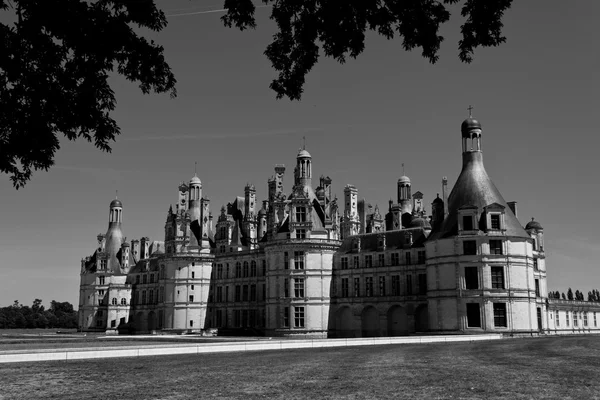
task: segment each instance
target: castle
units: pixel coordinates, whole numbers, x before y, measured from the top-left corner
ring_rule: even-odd
[[[442,179],[442,195],[431,203],[431,214],[427,216],[421,191],[413,194],[411,180],[404,175],[397,181],[397,203],[390,201],[386,216],[358,198],[358,191],[353,185],[345,185],[342,211],[332,191],[332,179],[322,176],[314,190],[312,156],[302,148],[296,158],[293,186],[288,196],[284,189],[285,165],[276,164],[274,176],[268,180],[268,198],[258,205],[255,186],[247,184],[244,194],[222,208],[215,222],[210,210],[210,200],[202,195],[202,183],[197,176],[178,187],[178,204],[168,212],[163,241],[151,241],[146,237],[127,243],[122,233],[123,205],[117,198],[110,203],[108,232],[98,235],[96,252],[82,260],[78,325],[82,331],[149,333],[159,331],[176,333],[215,330],[220,334],[343,337],[407,335],[413,333],[501,333],[520,334],[600,332],[597,319],[600,314],[600,304],[548,298],[543,227],[534,219],[523,227],[517,218],[516,202],[506,202],[487,174],[483,164],[480,122],[470,117],[461,124],[463,168],[451,192],[447,190],[447,178]]]

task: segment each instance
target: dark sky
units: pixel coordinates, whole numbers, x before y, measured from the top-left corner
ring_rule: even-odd
[[[194,161],[215,217],[221,206],[242,194],[246,182],[255,183],[260,201],[266,197],[266,183],[276,163],[286,163],[286,192],[291,189],[295,157],[304,135],[313,158],[313,176],[328,175],[333,179],[334,191],[341,199],[345,184],[354,184],[366,201],[386,211],[388,200],[394,197],[402,162],[415,190],[423,192],[428,206],[440,190],[442,176],[447,176],[452,187],[461,169],[460,125],[472,103],[474,116],[483,124],[483,147],[486,170],[507,201],[517,201],[519,218],[524,225],[533,216],[545,227],[549,289],[564,291],[570,286],[585,292],[600,285],[598,262],[600,246],[598,200],[600,188],[597,167],[598,130],[594,121],[599,109],[598,1],[516,1],[504,18],[507,43],[497,48],[477,49],[472,65],[458,61],[459,8],[453,8],[453,18],[443,29],[444,40],[438,64],[430,65],[417,51],[404,52],[400,43],[369,34],[364,53],[343,65],[323,58],[307,78],[302,101],[277,100],[268,86],[275,74],[263,53],[274,32],[269,8],[257,8],[258,30],[241,32],[221,26],[222,1],[159,0],[158,4],[169,16],[169,25],[162,33],[147,35],[163,45],[178,82],[178,97],[172,100],[166,95],[143,95],[135,85],[120,78],[112,79],[118,102],[114,115],[122,130],[111,154],[102,153],[86,142],[63,142],[50,172],[38,172],[24,189],[14,191],[7,176],[0,178],[0,306],[9,305],[16,299],[28,305],[36,298],[78,303],[80,260],[94,251],[97,233],[106,232],[109,204],[117,189],[124,206],[124,233],[129,240],[143,236],[162,241],[168,205],[177,201],[177,185],[194,176]]]

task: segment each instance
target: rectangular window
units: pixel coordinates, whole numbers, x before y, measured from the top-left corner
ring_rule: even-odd
[[[194,279],[195,279],[195,273],[193,270],[191,273],[191,278]]]
[[[371,277],[365,277],[365,296],[368,297],[372,297],[373,295],[373,278]]]
[[[481,327],[480,307],[478,303],[468,303],[466,304],[467,312],[467,327]]]
[[[304,292],[304,279],[302,278],[295,278],[294,281],[294,292],[295,298],[303,298],[305,293]]]
[[[427,275],[425,274],[418,274],[418,288],[419,294],[424,295],[427,293]]]
[[[282,322],[282,326],[285,327],[289,327],[289,307],[284,307],[283,309]]]
[[[588,325],[588,314],[587,312],[583,312],[583,323],[584,327],[587,327]]]
[[[229,301],[229,286],[226,286],[225,289],[225,294],[224,301],[227,302]]]
[[[372,255],[365,255],[365,267],[367,268],[371,268],[372,266]]]
[[[143,275],[143,284],[147,284],[148,277],[147,275]]]
[[[288,252],[284,252],[284,269],[289,269],[289,257]]]
[[[426,260],[426,255],[425,251],[418,251],[418,264],[425,264]]]
[[[304,307],[294,307],[294,327],[299,328],[303,328],[305,325]]]
[[[136,275],[136,284],[139,284],[140,282],[140,275]]]
[[[295,269],[304,269],[304,267],[305,253],[302,251],[295,251],[294,254],[294,263]]]
[[[570,320],[569,311],[566,311],[566,326],[569,327],[570,325]]]
[[[596,312],[593,312],[593,315],[594,327],[597,327],[597,317]]]
[[[150,274],[150,283],[154,283],[154,274]]]
[[[400,296],[400,277],[399,275],[396,275],[392,276],[392,296]]]
[[[306,207],[296,207],[296,222],[306,222]]]
[[[257,268],[256,261],[252,260],[254,261],[251,261],[250,272],[250,276],[252,277],[256,277],[257,275]]]
[[[474,290],[479,288],[478,269],[477,267],[466,267],[464,268],[465,274],[465,288],[468,290]]]
[[[285,298],[289,297],[289,280],[290,279],[286,278],[284,280],[284,296]]]
[[[491,278],[492,288],[495,289],[503,289],[505,288],[504,281],[504,267],[498,266],[496,267],[491,267]]]
[[[98,284],[101,285],[105,285],[105,276],[101,276],[99,277],[98,278],[98,282],[99,280]]]
[[[555,312],[555,324],[557,327],[560,326],[559,312],[557,309]]]
[[[239,262],[236,263],[235,273],[235,277],[237,278],[241,277],[242,274],[241,263]]]
[[[406,294],[408,295],[412,295],[412,275],[406,275]]]
[[[408,252],[406,254],[405,252],[405,257],[406,265],[411,265],[411,254],[412,253]]]
[[[535,279],[535,291],[536,297],[540,297],[540,290],[539,279]]]
[[[385,266],[385,254],[379,254],[378,257],[378,266],[382,267]]]
[[[463,230],[468,231],[474,230],[473,229],[473,217],[471,216],[463,216]]]
[[[490,254],[495,254],[499,255],[503,254],[502,245],[502,241],[500,240],[490,240],[489,242],[490,250]]]
[[[354,297],[359,297],[360,295],[360,278],[356,277],[358,278],[354,278]]]
[[[266,284],[263,284],[262,287],[262,298],[264,302],[266,299]]]
[[[464,241],[463,242],[463,254],[466,255],[476,255],[477,253],[477,248],[476,241],[474,240],[466,240]]]
[[[254,284],[250,286],[250,301],[257,301],[257,292],[256,285]]]
[[[500,229],[500,215],[498,214],[494,214],[490,216],[491,222],[491,229],[498,230]]]
[[[148,299],[149,304],[154,304],[154,292],[155,291],[151,290],[149,292],[149,301]]]
[[[359,258],[358,256],[354,256],[353,261],[353,268],[359,268]]]
[[[381,296],[385,296],[386,294],[386,280],[385,276],[380,276],[379,279],[379,295]]]
[[[106,270],[107,268],[107,260],[101,260],[100,263],[100,269],[102,270]]]
[[[248,310],[242,310],[242,316],[241,314],[242,323],[242,327],[247,327],[248,325]]]
[[[391,256],[391,264],[392,266],[396,266],[399,265],[399,253],[392,253]]]
[[[342,278],[341,281],[341,297],[349,297],[349,287],[348,278]]]
[[[306,230],[304,229],[296,229],[296,238],[299,239],[305,239],[306,237]]]
[[[244,261],[243,266],[243,277],[248,277],[249,275],[249,266],[247,261]]]
[[[267,265],[266,260],[262,260],[262,276],[266,276]]]
[[[217,302],[222,302],[222,287],[217,287]]]
[[[194,302],[194,297],[195,296],[191,295],[189,297],[189,302]]]
[[[234,310],[234,326],[236,327],[240,327],[241,325],[241,311],[239,310]]]
[[[341,260],[341,269],[343,270],[347,270],[348,268],[348,258],[346,257],[342,257]]]
[[[493,303],[494,322],[494,326],[497,327],[507,327],[507,326],[506,303]]]
[[[533,260],[534,271],[535,269],[537,272],[538,268],[538,260],[539,259],[535,258]]]
[[[142,304],[146,304],[146,291],[144,291],[146,290],[142,291]]]
[[[241,301],[241,287],[240,285],[236,285],[235,288],[235,301],[237,302]]]
[[[243,294],[242,301],[246,301],[245,302],[249,300],[249,289],[248,285],[243,285],[242,291]]]

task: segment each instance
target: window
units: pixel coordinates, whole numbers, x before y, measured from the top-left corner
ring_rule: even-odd
[[[381,296],[385,296],[386,294],[386,280],[385,276],[380,276],[379,279],[379,295]]]
[[[111,302],[113,306],[114,305],[117,305],[117,300],[116,298],[112,298]]]
[[[304,229],[296,229],[296,238],[299,239],[305,239],[306,237],[306,230]]]
[[[225,278],[229,278],[229,274],[230,270],[229,267],[229,263],[226,263],[226,273]]]
[[[391,264],[392,266],[396,266],[399,265],[399,253],[392,253],[391,256]]]
[[[103,297],[105,293],[105,290],[98,290],[98,295],[101,297]]]
[[[467,312],[467,327],[481,327],[480,310],[479,304],[477,303],[468,303],[466,304]]]
[[[249,289],[248,285],[243,285],[242,290],[242,301],[247,302],[249,298]]]
[[[244,261],[243,266],[243,277],[248,277],[249,275],[249,266],[247,261]]]
[[[189,302],[194,302],[194,297],[195,296],[191,295],[189,297]]]
[[[555,324],[557,327],[560,326],[559,312],[557,309],[555,312]]]
[[[354,278],[354,297],[359,297],[360,295],[360,278],[356,277],[358,278]]]
[[[111,320],[111,328],[115,328],[116,326],[116,320]]]
[[[349,297],[349,291],[348,278],[342,278],[341,281],[341,297]]]
[[[538,266],[538,260],[539,259],[535,258],[533,260],[534,271],[535,270],[537,271],[539,269]]]
[[[463,254],[466,255],[476,255],[477,253],[477,248],[476,241],[474,240],[466,240],[464,241],[463,242]]]
[[[191,273],[191,278],[194,279],[195,279],[195,273],[193,270]]]
[[[139,284],[140,282],[140,275],[136,275],[136,284]]]
[[[500,266],[496,266],[498,267],[491,267],[491,278],[492,288],[495,289],[504,289],[504,268]]]
[[[217,293],[216,298],[217,296],[217,302],[222,302],[222,287],[217,287]]]
[[[566,311],[566,326],[569,327],[570,325],[570,320],[569,311]]]
[[[496,327],[507,327],[506,304],[507,303],[493,303],[494,325]]]
[[[225,289],[225,294],[224,301],[227,302],[229,301],[229,286],[226,286]]]
[[[267,265],[266,260],[262,260],[262,276],[266,276]]]
[[[372,297],[373,295],[373,278],[371,277],[365,277],[365,296],[368,297]]]
[[[149,292],[149,298],[148,303],[150,304],[154,304],[154,291],[151,289]]]
[[[347,270],[348,268],[348,258],[346,257],[342,257],[341,260],[341,269],[343,270]]]
[[[289,259],[288,252],[284,252],[284,269],[289,269]]]
[[[234,326],[236,327],[240,327],[241,325],[241,310],[234,310]]]
[[[372,267],[372,263],[373,259],[372,260],[372,255],[365,255],[365,266],[366,268],[370,268]]]
[[[427,275],[425,274],[418,274],[418,290],[419,294],[423,295],[427,293]]]
[[[102,276],[98,277],[98,284],[101,285],[105,285],[105,276]]]
[[[588,325],[588,314],[587,312],[583,312],[583,323],[584,327],[587,327]]]
[[[540,297],[540,290],[539,279],[535,279],[535,289],[536,297]]]
[[[294,326],[297,328],[303,328],[305,324],[304,323],[304,307],[294,307]]]
[[[498,230],[500,229],[500,215],[498,214],[493,214],[490,216],[491,224],[491,229]]]
[[[263,301],[266,300],[266,284],[263,284],[262,287],[262,297]]]
[[[289,297],[289,280],[290,279],[286,278],[284,280],[284,297]]]
[[[257,292],[256,285],[254,284],[250,286],[250,301],[257,301]]]
[[[405,257],[406,265],[411,265],[411,254],[412,253],[408,252],[406,254],[405,252]]]
[[[353,268],[359,268],[359,258],[358,256],[354,256],[353,261]]]
[[[241,287],[240,285],[236,285],[235,288],[235,301],[237,302],[241,301]]]
[[[241,269],[241,263],[239,262],[236,263],[235,273],[235,277],[237,278],[241,277],[242,274]]]
[[[425,264],[426,260],[426,255],[425,251],[418,251],[418,264]]]
[[[107,260],[101,260],[100,263],[100,269],[102,270],[106,270],[107,268]]]
[[[392,281],[392,296],[400,296],[400,276],[398,275],[393,275],[392,278],[391,283]]]
[[[593,312],[594,327],[597,327],[597,317],[596,312]]]
[[[250,276],[252,277],[256,277],[257,275],[257,268],[256,261],[252,260],[251,262],[250,271]]]
[[[490,254],[495,254],[499,255],[503,254],[502,247],[502,241],[500,240],[490,240],[489,242],[490,250]]]
[[[303,298],[304,296],[304,283],[305,283],[303,278],[295,278],[294,281],[294,297],[299,298]]]
[[[289,307],[284,307],[283,309],[282,322],[282,326],[285,327],[289,327]]]
[[[296,222],[306,222],[306,207],[296,207]]]
[[[378,266],[383,267],[381,266],[385,266],[385,253],[384,255],[383,253],[378,255]]]
[[[305,253],[302,251],[295,251],[294,254],[294,265],[295,269],[304,269],[304,263]]]
[[[154,283],[154,274],[150,274],[150,283]]]
[[[574,327],[578,327],[578,314],[577,312],[573,312],[573,325]]]
[[[190,285],[190,290],[194,290],[194,285],[192,285],[194,284]]]
[[[473,230],[473,217],[471,216],[463,216],[463,230],[469,231]]]
[[[406,294],[408,295],[412,295],[412,275],[407,275],[406,278]]]
[[[477,267],[466,267],[464,268],[465,272],[465,288],[468,290],[474,290],[479,288],[478,270]]]
[[[165,279],[165,267],[164,265],[160,267],[160,279]]]
[[[97,313],[97,317],[103,317],[103,310],[98,310]]]
[[[122,298],[121,301],[121,305],[125,305],[127,304],[127,300],[124,298]]]
[[[143,284],[147,284],[148,277],[147,275],[143,275]]]
[[[144,289],[142,292],[142,304],[146,304],[146,292]]]

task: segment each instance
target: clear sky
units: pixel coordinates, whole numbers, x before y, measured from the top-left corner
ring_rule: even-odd
[[[544,226],[549,290],[600,288],[600,213],[596,202],[600,195],[597,163],[599,91],[600,56],[598,52],[600,3],[592,0],[554,1],[516,1],[504,17],[506,43],[496,48],[477,50],[472,65],[458,61],[460,14],[457,7],[442,32],[445,37],[438,64],[431,65],[416,52],[403,52],[400,40],[389,41],[374,34],[369,35],[363,55],[342,65],[323,58],[308,76],[302,101],[277,100],[268,85],[276,75],[263,53],[275,30],[268,8],[257,8],[258,30],[241,32],[221,26],[221,12],[195,13],[223,8],[221,0],[158,0],[158,4],[168,15],[194,13],[170,17],[166,30],[148,36],[165,46],[166,56],[178,80],[178,97],[172,100],[166,95],[143,95],[135,85],[117,77],[112,81],[119,103],[113,115],[123,131],[110,154],[100,152],[87,142],[63,142],[50,172],[37,172],[24,189],[14,190],[7,176],[0,176],[0,307],[17,300],[30,305],[35,298],[78,303],[80,259],[93,253],[97,234],[107,232],[109,204],[117,189],[123,203],[124,233],[129,240],[145,236],[162,241],[168,206],[176,202],[178,184],[194,176],[194,161],[215,217],[221,206],[242,194],[246,182],[255,183],[260,201],[268,195],[266,183],[276,163],[286,163],[286,192],[291,189],[295,157],[304,135],[313,158],[313,174],[331,176],[335,193],[342,199],[345,184],[354,184],[365,199],[386,213],[388,199],[395,197],[397,178],[402,175],[402,162],[415,190],[423,192],[428,205],[441,190],[441,178],[447,176],[452,187],[461,168],[460,125],[472,103],[474,116],[482,123],[484,160],[487,171],[507,201],[518,201],[518,216],[524,226],[533,216]]]

